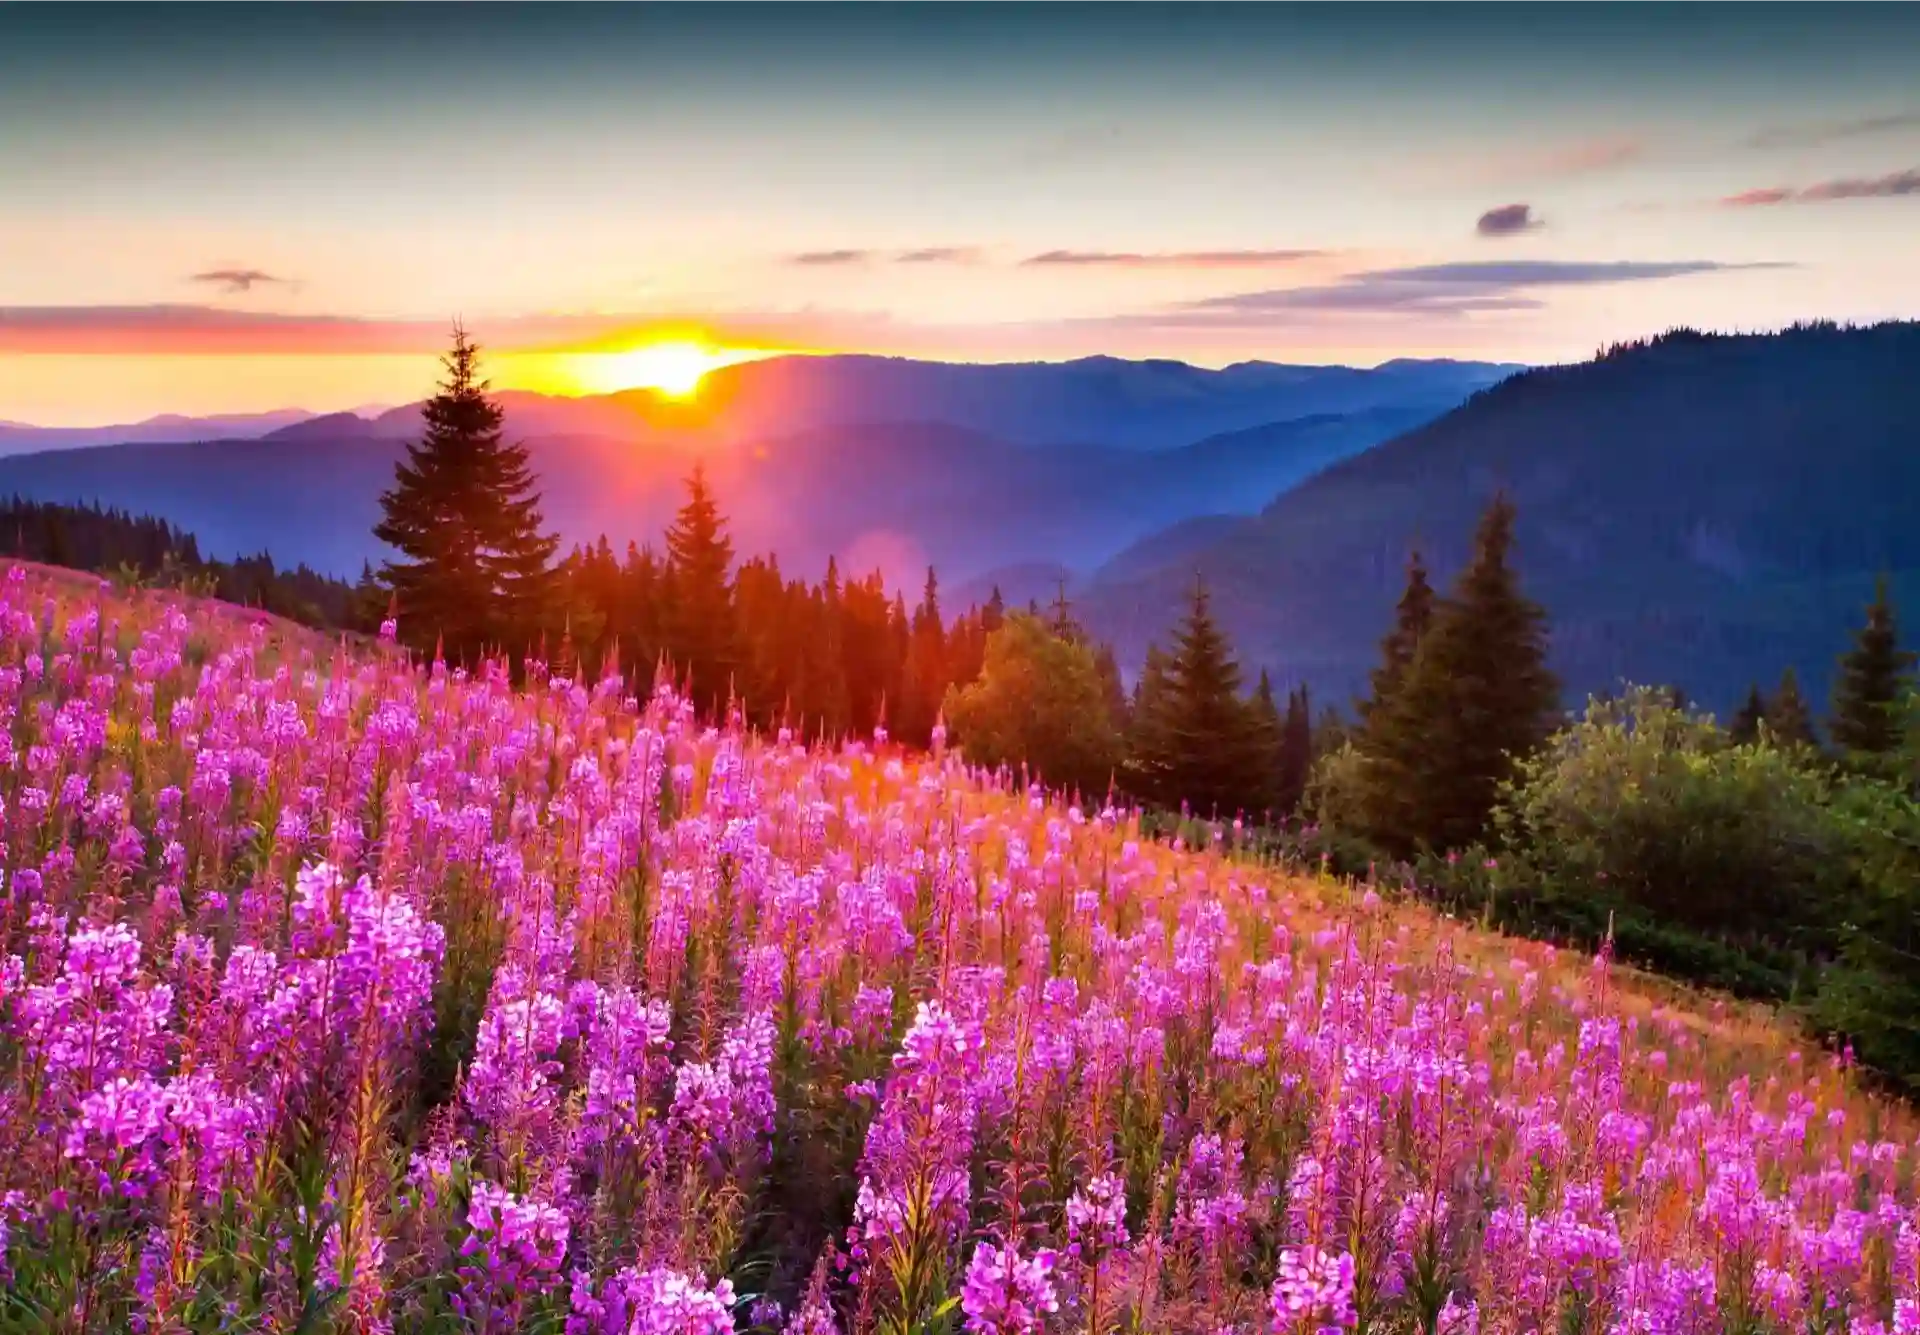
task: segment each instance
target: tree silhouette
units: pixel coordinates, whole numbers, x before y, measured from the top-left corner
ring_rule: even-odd
[[[667,651],[688,685],[697,708],[717,713],[737,686],[736,677],[742,665],[732,582],[732,546],[702,467],[697,463],[687,480],[687,497],[666,537],[668,592],[666,627]]]
[[[398,601],[402,639],[420,648],[440,640],[454,658],[471,659],[490,647],[523,648],[541,632],[551,605],[551,562],[558,540],[544,532],[526,448],[503,440],[501,409],[487,395],[488,385],[479,375],[479,350],[462,328],[456,326],[439,390],[424,406],[425,431],[396,468],[395,486],[381,497],[383,516],[374,533],[401,553],[402,559],[384,562],[379,576]]]
[[[1900,649],[1895,617],[1884,576],[1877,581],[1875,595],[1851,650],[1841,658],[1834,688],[1830,729],[1835,745],[1844,752],[1864,756],[1885,756],[1897,750],[1902,742],[1903,722],[1897,710],[1906,697],[1915,655]]]
[[[1813,726],[1811,712],[1800,689],[1796,672],[1790,666],[1783,671],[1779,685],[1767,707],[1768,730],[1773,739],[1786,746],[1818,747],[1818,739]]]
[[[1367,823],[1374,838],[1396,854],[1461,847],[1481,835],[1501,781],[1549,736],[1556,711],[1557,683],[1547,668],[1544,612],[1521,593],[1510,565],[1515,509],[1503,495],[1487,507],[1476,533],[1472,558],[1448,598],[1438,605],[1401,682],[1386,702],[1378,704],[1363,734],[1361,750],[1365,758]]]
[[[1750,745],[1759,741],[1761,736],[1761,725],[1765,722],[1767,714],[1767,702],[1757,683],[1750,686],[1749,694],[1729,724],[1729,734],[1732,741],[1739,745]]]

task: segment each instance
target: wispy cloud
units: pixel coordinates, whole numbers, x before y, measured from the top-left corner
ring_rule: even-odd
[[[872,258],[872,252],[865,249],[848,248],[802,252],[789,257],[791,263],[805,267],[828,267],[864,264]]]
[[[980,252],[972,247],[939,246],[908,250],[897,253],[894,257],[895,262],[905,264],[968,264],[976,262],[980,257]]]
[[[257,268],[216,268],[190,275],[188,281],[198,284],[215,286],[228,293],[245,293],[260,285],[286,285],[290,281]]]
[[[1544,226],[1544,220],[1534,215],[1530,205],[1525,203],[1513,203],[1489,209],[1480,216],[1475,229],[1482,237],[1504,237],[1537,230]]]
[[[1817,146],[1831,143],[1920,129],[1920,108],[1886,114],[1765,128],[1752,135],[1746,142],[1749,147],[1763,149]]]
[[[451,319],[384,319],[239,310],[202,304],[0,307],[0,354],[137,355],[417,355],[443,352],[451,326]],[[803,307],[790,310],[709,309],[661,309],[587,313],[555,313],[470,318],[466,325],[488,353],[582,350],[625,344],[656,331],[696,329],[722,343],[803,350],[890,345],[918,332],[878,312]]]
[[[1543,289],[1645,282],[1741,270],[1791,267],[1777,264],[1729,264],[1711,261],[1465,261],[1354,272],[1333,283],[1230,294],[1184,303],[1161,312],[1124,318],[1161,327],[1230,326],[1253,323],[1293,324],[1323,314],[1398,315],[1455,320],[1471,315],[1539,309],[1545,304],[1537,293]]]
[[[1315,249],[1241,249],[1235,250],[1155,252],[1126,252],[1055,250],[1033,255],[1022,261],[1023,266],[1216,269],[1278,267],[1322,257],[1328,252]]]
[[[1759,207],[1798,203],[1816,203],[1863,199],[1882,199],[1920,195],[1920,169],[1910,169],[1877,177],[1859,178],[1836,178],[1802,187],[1780,186],[1750,190],[1723,198],[1720,202],[1728,207]]]
[[[1541,148],[1530,148],[1494,154],[1476,175],[1484,182],[1498,183],[1575,177],[1613,170],[1642,160],[1648,148],[1645,138],[1635,135],[1613,134],[1580,139]]]

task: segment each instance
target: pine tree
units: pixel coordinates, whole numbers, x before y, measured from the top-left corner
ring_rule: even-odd
[[[1784,670],[1779,686],[1768,704],[1766,718],[1769,734],[1780,745],[1792,747],[1818,747],[1818,742],[1809,708],[1799,686],[1796,671],[1790,666]]]
[[[1094,651],[1095,669],[1101,683],[1109,715],[1116,729],[1125,729],[1129,718],[1129,701],[1117,660],[1109,644],[1100,643]]]
[[[1750,686],[1749,695],[1730,721],[1729,736],[1736,745],[1752,745],[1760,740],[1761,726],[1767,716],[1767,702],[1757,683]]]
[[[1421,553],[1415,549],[1408,557],[1406,586],[1396,608],[1394,627],[1381,643],[1381,664],[1371,673],[1371,696],[1360,707],[1362,723],[1391,700],[1398,689],[1421,641],[1431,626],[1435,604],[1435,597]]]
[[[1149,646],[1130,701],[1122,766],[1127,790],[1141,802],[1162,803],[1171,763],[1168,721],[1172,692],[1171,663],[1165,652],[1157,644]]]
[[[1003,624],[1006,615],[1004,598],[999,586],[995,584],[992,588],[983,616],[983,629],[989,635]]]
[[[1156,799],[1168,806],[1183,802],[1197,814],[1228,816],[1239,810],[1255,809],[1263,794],[1263,758],[1240,691],[1240,672],[1226,639],[1213,619],[1205,581],[1196,580],[1188,610],[1176,639],[1167,674],[1167,697],[1154,726],[1159,752],[1154,765],[1158,775]]]
[[[1298,807],[1305,793],[1314,759],[1311,717],[1308,690],[1304,684],[1297,690],[1289,693],[1287,710],[1282,729],[1279,755],[1277,807],[1282,814],[1291,815]]]
[[[1404,857],[1423,847],[1437,851],[1465,846],[1482,833],[1501,782],[1510,776],[1516,763],[1544,742],[1553,725],[1558,687],[1546,666],[1544,613],[1521,593],[1508,561],[1513,539],[1514,509],[1502,495],[1486,509],[1476,534],[1472,559],[1448,598],[1434,609],[1432,621],[1397,687],[1369,721],[1360,746],[1365,759],[1368,832],[1389,850]]]
[[[1261,781],[1257,794],[1249,799],[1263,812],[1284,814],[1285,806],[1283,798],[1285,755],[1285,722],[1275,697],[1269,674],[1263,667],[1249,704],[1249,724],[1254,735],[1253,744],[1261,758]]]
[[[1897,711],[1907,692],[1915,655],[1900,649],[1894,612],[1889,599],[1886,578],[1877,581],[1874,600],[1868,608],[1864,625],[1856,632],[1853,648],[1841,658],[1834,688],[1830,729],[1835,745],[1844,752],[1867,757],[1887,756],[1897,750],[1902,740],[1902,720]]]
[[[1073,617],[1070,603],[1065,594],[1064,579],[1057,582],[1056,597],[1049,609],[1048,628],[1056,637],[1071,643],[1082,643],[1085,638],[1084,630]]]
[[[948,682],[947,652],[938,595],[938,583],[933,567],[928,566],[922,600],[912,616],[910,645],[906,673],[906,690],[902,703],[896,735],[899,740],[919,746],[928,744],[932,727],[939,714]]]
[[[552,582],[551,564],[558,539],[544,532],[526,447],[503,440],[501,409],[487,395],[489,386],[479,375],[479,350],[457,325],[451,350],[444,358],[445,378],[424,409],[425,432],[396,470],[394,487],[382,496],[383,516],[374,533],[406,558],[384,563],[380,579],[398,601],[402,638],[420,648],[439,642],[457,659],[471,659],[491,647],[525,648],[539,633]]]
[[[688,496],[667,536],[667,570],[670,592],[666,630],[667,651],[682,679],[689,683],[693,705],[716,718],[726,708],[741,664],[731,571],[733,551],[724,523],[701,466],[697,463],[687,481]]]

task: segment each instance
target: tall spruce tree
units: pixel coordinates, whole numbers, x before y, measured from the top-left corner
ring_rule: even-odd
[[[1240,671],[1225,637],[1212,616],[1209,593],[1203,580],[1196,579],[1188,610],[1177,635],[1168,667],[1167,695],[1157,723],[1159,800],[1169,806],[1183,802],[1199,816],[1229,816],[1238,810],[1257,810],[1263,794],[1266,766],[1246,703],[1240,696]]]
[[[1136,680],[1128,713],[1122,769],[1125,786],[1132,796],[1144,803],[1162,803],[1171,762],[1167,723],[1172,691],[1171,668],[1167,654],[1155,643],[1147,649],[1140,675]]]
[[[1381,664],[1371,673],[1371,695],[1359,708],[1362,725],[1397,692],[1418,647],[1431,625],[1435,606],[1435,596],[1422,555],[1416,548],[1409,555],[1406,567],[1406,584],[1396,608],[1394,625],[1381,644]]]
[[[1778,687],[1768,704],[1766,719],[1770,736],[1782,746],[1817,748],[1818,742],[1810,709],[1800,688],[1795,670],[1790,666],[1784,670]]]
[[[725,710],[742,664],[731,574],[733,548],[702,467],[696,464],[687,481],[687,498],[667,535],[667,570],[669,593],[666,623],[667,650],[681,679],[688,683],[694,707],[717,718]]]
[[[1767,701],[1757,684],[1751,684],[1749,694],[1729,724],[1729,736],[1736,745],[1751,745],[1759,741],[1761,736],[1761,726],[1767,717]]]
[[[1260,810],[1275,815],[1284,814],[1283,791],[1286,761],[1285,748],[1285,722],[1275,696],[1269,673],[1263,667],[1249,703],[1249,724],[1254,734],[1254,744],[1261,758],[1261,779],[1257,794],[1248,800]]]
[[[479,349],[458,325],[444,360],[445,378],[423,409],[425,431],[396,469],[394,487],[381,497],[383,516],[374,532],[405,558],[382,564],[381,581],[398,603],[401,637],[418,648],[440,641],[454,658],[472,659],[490,647],[524,649],[541,632],[553,579],[551,565],[558,538],[544,532],[526,447],[503,439],[501,411],[479,373]]]
[[[1906,698],[1915,655],[1900,648],[1894,612],[1884,576],[1877,581],[1874,600],[1867,609],[1865,624],[1856,632],[1853,648],[1841,658],[1834,686],[1830,729],[1835,745],[1845,753],[1863,757],[1889,756],[1901,746],[1904,728],[1899,708]]]
[[[1282,814],[1291,815],[1299,806],[1309,781],[1314,757],[1311,714],[1308,689],[1304,684],[1290,693],[1281,733],[1278,774],[1277,808]]]
[[[1379,703],[1363,734],[1368,832],[1388,850],[1403,856],[1424,848],[1437,851],[1465,846],[1482,833],[1500,784],[1521,760],[1546,740],[1556,719],[1557,685],[1546,665],[1546,635],[1543,609],[1522,595],[1510,565],[1515,509],[1504,496],[1497,496],[1482,516],[1470,561],[1447,599],[1439,604],[1404,676],[1387,700]]]

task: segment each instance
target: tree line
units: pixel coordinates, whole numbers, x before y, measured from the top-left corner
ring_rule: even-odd
[[[29,500],[16,495],[0,504],[0,542],[14,558],[97,572],[129,586],[165,586],[254,607],[321,629],[355,629],[361,624],[361,600],[351,584],[300,565],[284,570],[266,552],[225,561],[202,556],[196,537],[159,518],[132,515],[117,509]]]
[[[457,329],[438,393],[425,406],[425,431],[398,466],[375,533],[397,553],[363,579],[363,600],[393,616],[396,636],[417,650],[470,664],[493,652],[518,660],[532,654],[561,669],[622,670],[643,681],[663,672],[711,719],[736,712],[751,724],[816,737],[865,735],[880,727],[909,745],[930,745],[950,685],[973,680],[1004,614],[997,595],[984,607],[947,615],[931,568],[915,605],[888,590],[879,571],[845,576],[833,560],[817,583],[790,576],[771,554],[738,561],[717,499],[697,465],[688,481],[688,496],[659,549],[630,543],[617,555],[606,536],[559,556],[559,538],[545,530],[526,450],[504,438],[501,411],[488,395],[474,343]]]

